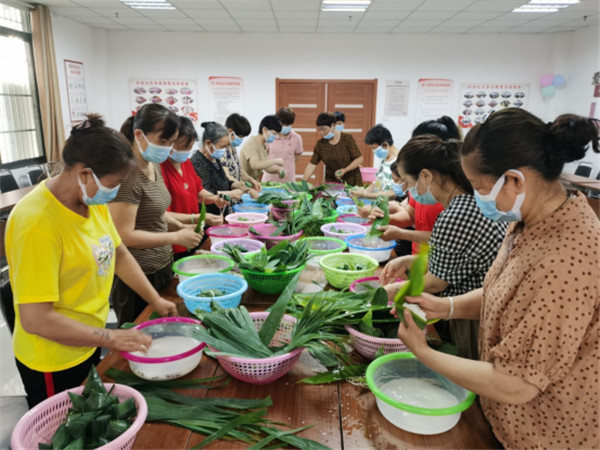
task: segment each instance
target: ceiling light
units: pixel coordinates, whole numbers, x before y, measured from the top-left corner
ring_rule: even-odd
[[[119,0],[123,3],[133,9],[145,9],[168,10],[172,10],[177,9],[171,4],[165,0]]]
[[[362,12],[366,11],[371,3],[371,0],[323,0],[321,8],[321,11],[353,12]]]
[[[561,9],[563,9],[575,4],[579,3],[580,0],[531,0],[528,3],[514,9],[512,12],[540,13],[552,13],[557,12]]]

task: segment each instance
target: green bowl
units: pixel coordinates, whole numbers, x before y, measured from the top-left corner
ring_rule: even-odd
[[[225,273],[230,271],[234,266],[234,261],[226,256],[207,254],[195,255],[184,258],[174,262],[172,266],[173,272],[178,275],[180,281],[200,274],[211,273]]]
[[[353,281],[362,278],[373,276],[379,264],[375,259],[365,255],[345,253],[336,253],[323,256],[320,260],[319,263],[329,284],[334,287],[340,289],[347,289]],[[358,270],[346,270],[338,269],[338,266],[345,263],[358,264],[365,264],[367,268]]]

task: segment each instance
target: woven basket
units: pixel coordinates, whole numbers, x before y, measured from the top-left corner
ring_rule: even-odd
[[[396,338],[381,338],[368,335],[363,333],[348,325],[344,327],[349,334],[351,339],[351,344],[358,353],[364,357],[371,360],[375,359],[377,353],[382,346],[383,348],[383,353],[386,354],[398,352],[408,352],[409,350],[401,340]]]
[[[188,310],[194,315],[197,309],[205,311],[211,311],[211,304],[213,301],[219,304],[223,308],[235,308],[240,304],[242,296],[246,291],[248,287],[248,283],[243,279],[236,275],[225,273],[215,273],[198,275],[188,279],[178,284],[177,289],[177,293],[183,300]],[[224,292],[226,295],[215,297],[199,297],[196,293],[208,289],[218,289]]]
[[[11,441],[11,448],[16,450],[25,449],[37,449],[40,442],[49,443],[56,430],[63,422],[72,403],[68,396],[68,391],[79,395],[83,393],[84,385],[79,387],[61,392],[45,400],[28,411],[19,421],[12,432]],[[137,411],[137,417],[128,429],[118,437],[109,443],[98,448],[104,450],[124,450],[132,448],[135,438],[145,421],[148,411],[147,404],[143,396],[136,390],[128,386],[115,384],[111,394],[116,395],[121,403],[131,397],[135,400]],[[109,392],[113,386],[113,383],[105,383],[105,387]]]
[[[347,289],[351,283],[357,279],[372,276],[380,265],[377,261],[370,257],[362,255],[346,253],[338,253],[324,256],[319,262],[322,269],[329,284],[334,287],[340,289]],[[339,265],[349,262],[353,264],[359,263],[366,264],[368,268],[361,270],[343,270],[335,268]]]
[[[243,358],[228,356],[215,356],[225,371],[234,377],[242,381],[253,384],[266,384],[272,382],[288,373],[300,358],[303,348],[298,348],[290,352],[279,356],[264,358]],[[296,319],[288,315],[284,315],[277,331],[273,339],[270,344],[272,346],[286,344],[290,342]],[[253,320],[256,329],[259,330],[266,320],[269,314],[268,312],[255,312],[250,314]]]
[[[297,273],[303,270],[307,265],[303,265],[300,267],[289,271],[268,273],[241,269],[241,272],[244,278],[253,289],[261,293],[268,294],[280,294],[287,286]]]

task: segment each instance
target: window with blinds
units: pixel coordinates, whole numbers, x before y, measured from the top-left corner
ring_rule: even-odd
[[[0,165],[38,158],[44,155],[43,149],[37,92],[34,74],[31,31],[28,12],[5,4],[0,3],[0,68],[0,134]]]

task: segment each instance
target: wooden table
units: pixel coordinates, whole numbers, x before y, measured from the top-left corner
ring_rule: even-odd
[[[433,448],[475,448],[479,449],[499,447],[477,403],[473,404],[467,411],[463,412],[459,423],[449,431],[435,436],[422,436],[403,431],[390,424],[378,411],[374,397],[368,389],[343,382],[327,385],[295,384],[299,380],[314,374],[310,367],[310,358],[305,358],[305,351],[298,363],[287,375],[267,385],[251,385],[234,379],[225,387],[209,391],[197,389],[179,390],[187,395],[201,397],[263,398],[270,395],[274,404],[269,409],[268,419],[284,422],[295,428],[310,425],[315,425],[299,435],[315,440],[334,449]],[[203,440],[203,436],[184,429],[161,423],[146,423],[138,434],[134,445],[134,449],[185,449],[193,447]],[[257,293],[250,288],[243,297],[242,303],[251,311],[262,311],[275,301],[277,297]],[[200,365],[185,378],[199,378],[215,376],[224,373],[215,360],[203,354]],[[129,371],[128,363],[116,351],[111,351],[102,361],[98,367],[99,372],[103,377],[106,370],[111,367]],[[173,280],[163,293],[164,297],[176,303],[181,315],[189,315],[175,289],[177,281]],[[247,448],[244,444],[231,441],[215,441],[206,448],[213,449],[238,449]],[[147,320],[152,310],[147,307],[136,322]]]
[[[4,193],[0,193],[0,212],[3,211],[8,210],[15,206],[17,202],[23,198],[27,194],[34,189],[38,185],[32,185],[34,186],[29,186]]]
[[[600,191],[600,180],[593,179],[573,174],[563,173],[561,175],[561,179],[575,186],[590,190]]]

